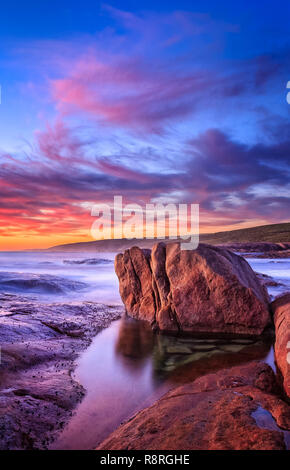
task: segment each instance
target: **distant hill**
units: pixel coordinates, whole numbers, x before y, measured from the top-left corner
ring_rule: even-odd
[[[231,231],[219,232],[211,234],[200,234],[200,242],[216,245],[220,245],[242,243],[255,243],[259,242],[276,243],[290,243],[290,223],[267,225],[244,229],[235,230]],[[111,240],[103,240],[60,245],[49,248],[48,251],[85,252],[120,252],[132,246],[139,246],[143,248],[150,248],[159,240],[133,239],[135,240],[119,239],[113,239]]]
[[[245,229],[241,229],[232,231],[220,232],[212,234],[205,234],[200,237],[201,241],[211,244],[243,243],[252,242],[286,243],[290,241],[290,222],[284,223],[260,226]]]

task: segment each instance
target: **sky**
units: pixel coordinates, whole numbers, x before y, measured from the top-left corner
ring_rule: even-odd
[[[286,100],[287,83],[290,79],[290,4],[288,0],[238,1],[114,1],[107,3],[86,0],[78,1],[11,2],[1,6],[0,27],[0,78],[1,90],[0,125],[0,250],[50,247],[57,244],[91,240],[92,206],[99,203],[112,203],[114,195],[122,195],[125,203],[183,203],[200,205],[200,232],[213,232],[289,221],[290,180],[289,175],[290,146],[289,105]]]

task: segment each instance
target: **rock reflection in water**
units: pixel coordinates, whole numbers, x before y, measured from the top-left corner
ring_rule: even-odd
[[[131,369],[138,368],[148,357],[152,356],[152,381],[159,382],[168,379],[179,381],[178,377],[189,374],[189,380],[193,380],[199,376],[209,372],[232,366],[253,360],[265,359],[271,346],[271,340],[256,340],[243,338],[237,339],[201,338],[160,334],[154,333],[148,322],[137,320],[124,316],[121,320],[115,349],[118,359],[124,361],[124,366]]]
[[[165,374],[171,386],[187,383],[193,381],[206,374],[216,372],[222,369],[233,367],[237,365],[241,365],[256,360],[260,360],[268,363],[273,366],[272,361],[267,359],[271,357],[270,353],[272,345],[270,341],[260,341],[248,343],[238,343],[239,340],[233,340],[223,343],[218,341],[214,343],[214,350],[205,352],[197,352],[189,355],[176,362],[174,368],[172,366],[173,358],[169,359],[171,370]],[[202,344],[207,344],[204,339]]]
[[[178,381],[183,382],[194,380],[198,377],[207,373],[253,360],[265,359],[272,344],[268,341],[257,341],[241,339],[224,340],[222,339],[207,339],[185,338],[180,337],[176,338],[160,335],[158,335],[153,354],[153,368],[155,375],[158,375],[159,379],[169,379],[174,382]]]
[[[115,351],[120,358],[129,358],[130,360],[126,362],[129,367],[139,367],[141,363],[152,354],[154,348],[155,336],[149,323],[144,321],[137,321],[131,318],[125,316],[121,319]]]
[[[74,375],[87,391],[85,398],[79,406],[71,420],[52,447],[56,449],[87,449],[94,448],[125,420],[141,409],[151,404],[174,386],[189,382],[207,373],[255,360],[265,360],[272,345],[261,341],[255,342],[246,339],[230,340],[226,339],[178,337],[154,333],[148,323],[132,319],[125,316],[95,337],[91,345],[82,355]]]

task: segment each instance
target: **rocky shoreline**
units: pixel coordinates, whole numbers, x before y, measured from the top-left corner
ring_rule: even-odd
[[[120,318],[123,311],[122,307],[104,305],[91,302],[53,303],[49,304],[39,303],[23,296],[3,293],[0,297],[1,304],[0,313],[0,334],[1,354],[0,377],[1,384],[0,399],[0,449],[47,449],[71,417],[77,404],[82,400],[85,391],[81,385],[73,379],[72,374],[76,366],[76,361],[80,353],[87,348],[94,336],[104,328],[108,327],[112,321]]]
[[[190,383],[174,389],[167,393],[150,407],[139,412],[115,431],[99,446],[97,450],[285,450],[290,444],[290,407],[281,397],[275,376],[270,366],[257,362],[253,362],[247,365],[222,370],[215,373],[206,375]]]
[[[225,248],[235,252],[239,253],[247,258],[279,258],[283,259],[290,258],[290,243],[281,243],[259,242],[251,242],[247,243],[231,243],[223,245],[216,245],[222,247],[220,248]]]
[[[290,293],[280,297],[271,303],[265,288],[280,285],[266,274],[254,273],[244,258],[250,246],[245,246],[238,256],[224,247],[201,246],[194,252],[180,253],[178,245],[160,243],[151,250],[134,247],[117,257],[115,265],[120,284],[120,292],[128,314],[138,319],[147,320],[153,329],[179,336],[188,335],[204,338],[215,338],[221,350],[210,367],[202,357],[188,373],[189,364],[184,363],[176,372],[176,386],[151,406],[140,411],[119,427],[99,445],[98,449],[208,449],[269,449],[282,450],[290,447],[290,391],[290,366],[288,346],[290,342]],[[3,293],[0,297],[0,337],[1,353],[0,376],[0,449],[48,449],[69,421],[86,391],[74,378],[73,372],[80,353],[86,349],[96,334],[122,315],[124,308],[91,302],[46,303],[23,295]],[[277,373],[263,361],[264,341],[270,341],[276,335],[274,347]],[[181,341],[179,345],[168,346],[168,361],[180,353],[196,354],[196,348],[191,350]],[[223,337],[234,338],[229,350],[238,351],[243,347],[243,357],[239,359],[233,352],[231,357],[224,355]],[[257,341],[261,341],[261,352],[250,344],[243,345],[243,341]],[[275,253],[288,252],[288,246],[276,243]],[[273,247],[268,244],[264,256],[272,257]],[[122,342],[128,350],[128,338],[124,337]],[[207,351],[214,348],[207,345]],[[185,384],[183,373],[187,376]]]
[[[290,294],[283,295],[271,303],[264,288],[273,281],[265,275],[256,275],[245,260],[223,247],[214,247],[200,244],[197,250],[184,252],[177,243],[168,244],[158,243],[151,251],[132,248],[116,256],[115,267],[119,279],[121,296],[129,315],[149,321],[154,329],[188,333],[204,332],[210,334],[230,333],[239,338],[240,333],[260,336],[268,330],[275,331],[275,359],[278,371],[276,375],[270,366],[262,362],[252,361],[247,364],[223,369],[211,374],[207,374],[185,385],[171,390],[151,406],[140,411],[123,424],[99,445],[98,449],[105,450],[122,449],[177,450],[284,450],[290,447]]]

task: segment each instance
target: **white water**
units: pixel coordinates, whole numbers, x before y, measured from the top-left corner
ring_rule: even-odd
[[[0,292],[11,292],[20,294],[31,295],[41,301],[94,301],[113,304],[121,304],[118,288],[118,281],[114,271],[114,253],[88,253],[44,252],[0,252]],[[275,287],[269,287],[269,292],[273,297],[290,290],[290,259],[270,259],[248,258],[248,262],[254,271],[269,275],[282,285]],[[59,293],[50,288],[54,282],[60,286]],[[42,281],[37,285],[31,281],[34,280]],[[77,284],[82,282],[84,285]]]
[[[120,304],[121,302],[118,290],[118,282],[114,270],[114,253],[64,253],[42,252],[0,252],[0,292],[6,292],[34,297],[39,301],[57,302],[74,301],[94,301],[109,304]],[[85,264],[77,264],[81,261]]]
[[[148,405],[170,388],[188,380],[188,372],[191,380],[210,371],[254,359],[263,360],[273,366],[273,350],[270,345],[266,345],[260,342],[242,345],[230,342],[225,346],[221,343],[212,344],[213,339],[207,344],[208,352],[203,351],[205,345],[193,340],[154,335],[146,323],[123,318],[96,336],[88,349],[80,356],[74,376],[85,388],[87,392],[84,399],[77,408],[74,415],[52,447],[58,449],[89,449],[94,447],[126,418],[136,411]],[[118,283],[113,264],[114,254],[102,253],[75,253],[23,252],[7,253],[1,252],[0,257],[0,292],[8,292],[46,302],[94,301],[111,304],[121,304],[118,289]],[[290,259],[257,259],[251,258],[247,260],[255,271],[271,276],[283,285],[269,288],[270,295],[274,296],[290,290]],[[78,263],[88,259],[94,259],[93,264]],[[60,292],[55,292],[54,285],[60,286]],[[181,350],[189,349],[189,353],[181,354]],[[180,371],[185,374],[181,378]],[[184,366],[188,367],[184,373]]]
[[[268,287],[268,291],[271,296],[274,297],[290,291],[290,259],[270,259],[248,258],[247,261],[251,265],[252,269],[256,272],[262,273],[272,277],[276,281],[282,285],[273,287],[272,286]]]

